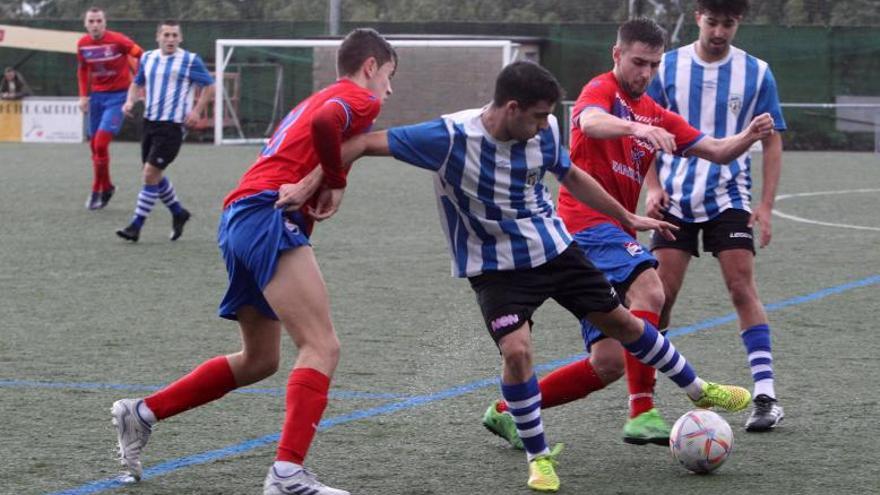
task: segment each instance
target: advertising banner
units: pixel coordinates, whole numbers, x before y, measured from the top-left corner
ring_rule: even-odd
[[[52,98],[30,97],[22,100],[21,117],[21,133],[23,142],[82,142],[84,138],[83,115],[79,107],[77,97],[58,97]]]

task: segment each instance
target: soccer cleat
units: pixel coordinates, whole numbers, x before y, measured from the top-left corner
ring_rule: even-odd
[[[143,401],[136,399],[122,399],[115,402],[111,408],[112,422],[116,429],[120,464],[126,469],[120,480],[127,482],[138,482],[142,477],[143,469],[140,457],[142,450],[147,443],[151,434],[152,427],[140,417],[136,407]]]
[[[523,442],[519,436],[513,416],[507,412],[498,412],[496,405],[501,401],[496,401],[491,404],[484,414],[482,421],[483,426],[489,431],[510,443],[513,448],[520,450],[524,450]]]
[[[122,229],[116,231],[116,235],[123,239],[133,242],[137,242],[139,238],[140,229],[133,225],[134,224],[130,224]]]
[[[110,200],[113,196],[116,190],[115,186],[111,185],[109,189],[100,193],[100,200],[101,204],[100,208],[104,208],[108,204]]]
[[[173,215],[172,222],[172,231],[170,235],[170,240],[174,241],[180,238],[183,232],[184,226],[188,220],[192,217],[188,210],[182,209],[181,213],[177,215]]]
[[[623,431],[623,439],[625,443],[640,445],[648,444],[669,445],[670,428],[655,407],[648,411],[628,420],[624,426]]]
[[[101,199],[101,192],[91,192],[85,203],[85,208],[89,210],[95,210],[103,208],[104,204]]]
[[[554,469],[558,464],[557,456],[560,454],[564,445],[560,443],[555,445],[549,454],[538,456],[529,462],[529,478],[527,484],[532,490],[546,492],[555,492],[559,490],[560,486],[560,481]]]
[[[325,485],[319,482],[313,473],[304,468],[297,471],[291,475],[285,477],[278,474],[273,465],[269,470],[263,486],[263,495],[351,495],[348,491],[333,488]]]
[[[723,385],[710,382],[705,382],[702,389],[702,396],[696,400],[692,400],[693,404],[699,408],[711,408],[715,406],[733,412],[744,410],[749,404],[751,397],[750,392],[746,389],[741,387],[730,385]]]
[[[754,408],[751,413],[745,424],[746,431],[751,432],[764,432],[773,430],[784,417],[784,412],[782,407],[778,404],[778,400],[762,393],[754,398]]]

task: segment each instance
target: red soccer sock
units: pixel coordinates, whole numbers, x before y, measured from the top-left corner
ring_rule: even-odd
[[[203,363],[191,372],[145,399],[146,404],[159,420],[175,415],[217,399],[237,387],[234,376],[226,356],[217,356]]]
[[[330,378],[317,370],[309,368],[294,368],[289,377],[287,388],[286,405],[286,414],[276,454],[276,461],[286,461],[302,465],[317,429],[316,428],[327,405],[330,382]]]
[[[656,379],[656,368],[643,363],[624,350],[626,375],[629,394],[630,419],[635,417],[654,408],[653,398]],[[645,320],[655,327],[659,325],[659,314],[648,311],[633,310],[632,315]]]
[[[98,130],[92,140],[94,178],[93,187],[93,192],[101,192],[109,190],[112,186],[109,169],[110,165],[109,150],[109,146],[114,134],[103,130]]]
[[[603,389],[605,385],[596,373],[589,360],[585,359],[571,363],[555,370],[541,379],[539,383],[542,399],[542,409],[550,408],[580,399],[597,390]]]

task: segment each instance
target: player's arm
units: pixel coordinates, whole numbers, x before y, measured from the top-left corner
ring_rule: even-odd
[[[126,100],[122,107],[122,111],[126,116],[131,117],[133,116],[132,110],[138,98],[139,93],[141,88],[136,82],[132,82],[128,88]]]
[[[774,133],[774,120],[768,112],[754,118],[747,128],[735,135],[720,139],[706,136],[689,149],[688,153],[721,165],[727,165],[747,151],[753,143],[768,137]]]
[[[126,48],[128,49],[127,57],[127,61],[130,69],[133,74],[137,73],[139,69],[139,64],[141,56],[144,54],[144,50],[137,44],[130,40],[126,40],[131,44],[126,44]]]
[[[774,204],[781,173],[783,145],[780,133],[774,133],[762,139],[763,158],[762,163],[762,194],[761,201],[751,215],[748,226],[752,228],[756,224],[760,224],[760,248],[766,247],[770,243],[772,236],[772,211]]]
[[[673,153],[676,149],[674,136],[663,128],[623,119],[615,116],[596,106],[584,108],[578,119],[579,128],[585,135],[597,139],[614,139],[629,136],[637,137],[649,142],[655,147],[661,149],[666,152]]]
[[[600,212],[618,220],[624,227],[638,231],[651,230],[656,230],[665,238],[671,240],[675,238],[673,232],[677,227],[666,222],[636,215],[628,211],[617,201],[590,175],[577,167],[571,167],[562,180],[562,183],[571,194],[581,202]]]
[[[88,65],[78,49],[77,57],[78,61],[77,74],[79,97],[79,105],[82,113],[86,113],[88,111],[89,99],[89,72]]]
[[[215,95],[215,86],[214,79],[208,71],[200,57],[195,54],[189,76],[193,83],[201,87],[201,91],[199,99],[192,109],[185,117],[185,125],[192,127],[196,125],[200,119],[202,114],[207,106],[213,99]]]
[[[654,159],[644,178],[644,185],[646,189],[646,215],[653,218],[662,219],[664,212],[668,209],[669,203],[669,196],[663,188],[659,180],[657,166],[658,159]]]

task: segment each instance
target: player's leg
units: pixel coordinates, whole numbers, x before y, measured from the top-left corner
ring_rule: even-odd
[[[181,125],[172,123],[163,123],[159,129],[155,150],[148,163],[156,163],[159,173],[156,184],[159,198],[172,213],[172,230],[169,236],[170,240],[175,241],[182,235],[184,226],[191,217],[191,213],[184,208],[178,197],[174,186],[166,174],[162,174],[177,156],[183,143],[184,130]]]
[[[100,159],[96,146],[96,141],[97,135],[102,118],[103,108],[103,101],[101,97],[101,93],[94,93],[89,97],[88,120],[88,130],[90,153],[93,171],[93,180],[90,192],[85,204],[86,209],[93,210],[101,208],[101,187],[103,179],[100,175],[103,167],[100,163]]]
[[[274,374],[278,366],[280,351],[280,323],[265,316],[252,306],[242,306],[237,311],[241,333],[242,349],[237,353],[217,356],[202,363],[189,373],[149,396],[141,399],[123,399],[114,403],[111,412],[116,429],[120,461],[126,471],[123,475],[123,481],[132,482],[140,480],[143,471],[141,457],[142,452],[149,439],[153,426],[158,422],[220,398],[236,388],[254,383]]]
[[[126,96],[126,91],[106,93],[97,93],[97,100],[100,104],[100,121],[93,138],[93,146],[94,150],[93,161],[97,191],[100,197],[99,208],[105,207],[114,193],[115,188],[110,177],[110,160],[109,147],[113,137],[119,133],[123,124],[124,116],[122,109]]]
[[[689,263],[692,257],[690,252],[681,249],[664,247],[654,249],[653,254],[659,263],[657,270],[658,275],[663,285],[664,293],[664,305],[660,316],[658,328],[665,331],[670,325],[672,311],[684,282]]]
[[[587,318],[607,335],[620,341],[628,352],[632,353],[642,362],[659,370],[685,391],[697,407],[709,407],[718,406],[726,410],[735,411],[741,410],[748,406],[750,396],[749,391],[740,387],[708,383],[699,378],[684,356],[678,353],[674,345],[656,330],[654,326],[644,320],[638,319],[621,305],[611,311],[590,313]]]
[[[330,382],[339,359],[340,345],[331,321],[327,291],[311,247],[304,246],[284,251],[278,259],[275,273],[262,293],[279,318],[298,349],[297,358],[287,383],[286,412],[275,460],[264,482],[264,494],[290,494],[311,493],[323,495],[344,495],[349,493],[322,485],[312,473],[303,468],[303,464],[327,404]]]
[[[543,270],[529,269],[527,270],[489,272],[468,279],[477,296],[486,327],[499,349],[503,362],[501,381],[501,393],[508,407],[507,412],[513,420],[515,431],[526,451],[530,474],[528,484],[530,488],[540,491],[557,491],[561,482],[555,472],[556,457],[562,446],[549,450],[545,439],[541,414],[541,394],[533,367],[531,333],[531,315],[546,300],[551,280]]]
[[[749,213],[743,210],[728,209],[711,222],[711,228],[707,228],[705,235],[705,249],[711,252],[718,258],[724,280],[737,314],[741,331],[740,335],[747,354],[748,361],[754,384],[754,408],[746,422],[746,431],[770,431],[783,419],[784,413],[776,398],[771,337],[771,331],[765,309],[759,297],[754,274],[754,243],[752,229],[748,228]]]

